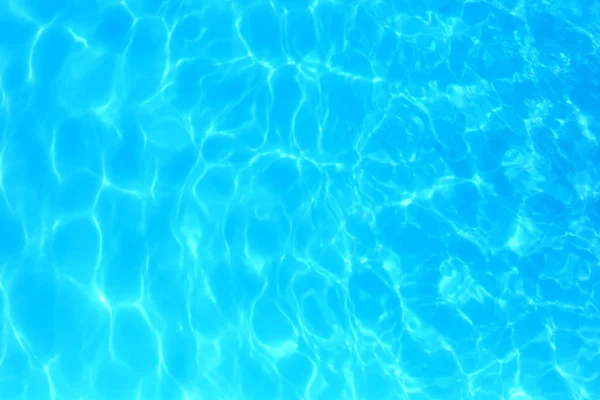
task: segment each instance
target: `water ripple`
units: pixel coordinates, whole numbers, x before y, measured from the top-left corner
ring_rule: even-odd
[[[150,0],[102,1],[83,5],[71,0],[29,1],[0,4],[0,397],[4,399],[543,399],[595,399],[600,391],[598,344],[600,339],[600,277],[596,270],[600,215],[599,78],[600,8],[592,2],[448,1],[407,2],[294,0],[206,2]]]

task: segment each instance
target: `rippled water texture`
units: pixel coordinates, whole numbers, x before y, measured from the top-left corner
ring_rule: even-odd
[[[555,1],[361,0],[197,0],[2,0],[0,8],[0,398],[42,400],[296,400],[465,400],[597,400],[600,396],[600,3],[593,0]]]

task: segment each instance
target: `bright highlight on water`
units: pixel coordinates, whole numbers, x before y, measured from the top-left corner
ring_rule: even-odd
[[[597,1],[321,0],[5,0],[0,2],[0,399],[71,400],[600,400],[600,5]]]

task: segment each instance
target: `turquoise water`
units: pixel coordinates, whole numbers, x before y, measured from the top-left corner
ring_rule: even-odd
[[[278,0],[264,1],[88,0],[5,0],[0,3],[0,399],[65,400],[78,399],[313,400],[454,399],[563,400],[600,398],[600,27],[600,3],[593,1],[404,1]]]

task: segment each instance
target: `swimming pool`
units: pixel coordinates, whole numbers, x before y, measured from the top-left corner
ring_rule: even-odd
[[[0,4],[0,399],[196,399],[200,400],[335,399],[477,399],[546,400],[597,399],[600,394],[600,271],[598,264],[600,209],[600,6],[595,1],[427,1],[256,0],[252,1],[64,0],[9,0]]]

